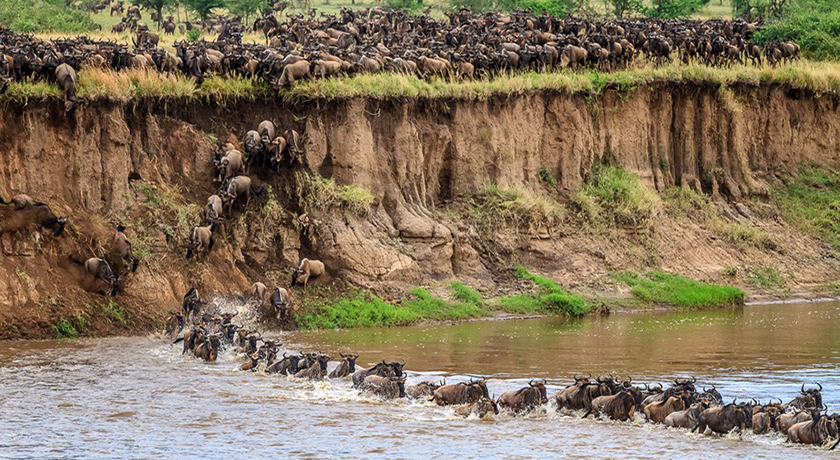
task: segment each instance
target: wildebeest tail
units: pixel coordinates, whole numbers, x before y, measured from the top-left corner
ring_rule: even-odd
[[[592,413],[592,409],[589,409],[582,417],[582,418],[586,418]]]
[[[0,198],[0,204],[6,205],[10,205],[11,203],[11,201],[5,201],[5,200],[1,195]]]
[[[213,248],[215,239],[213,235],[211,234],[207,248],[207,252],[209,253],[212,249]]]
[[[73,263],[80,265],[84,265],[85,261],[81,259],[80,260],[76,254],[68,254],[68,259]]]
[[[136,257],[132,257],[133,261],[132,262],[131,272],[136,272],[137,266],[138,268],[139,261]]]

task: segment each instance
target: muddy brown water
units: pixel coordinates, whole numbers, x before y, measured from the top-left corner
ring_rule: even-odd
[[[304,382],[282,377],[240,371],[232,353],[224,353],[216,364],[186,357],[154,337],[91,340],[1,343],[0,351],[0,458],[65,458],[88,457],[149,458],[267,457],[280,455],[297,457],[470,458],[688,458],[707,459],[750,458],[840,458],[840,452],[786,445],[782,436],[704,436],[635,421],[626,423],[593,420],[558,414],[551,408],[518,418],[502,414],[489,420],[455,419],[450,409],[409,401],[385,402],[358,394],[345,382]],[[360,364],[404,357],[412,381],[446,378],[451,382],[480,374],[488,378],[490,391],[496,394],[525,385],[530,377],[548,378],[551,394],[576,372],[617,373],[637,381],[664,382],[675,376],[696,376],[701,384],[715,384],[726,399],[776,396],[789,400],[796,395],[801,383],[822,382],[824,399],[833,412],[840,412],[840,302],[752,306],[725,311],[618,315],[569,321],[551,318],[370,330],[304,332],[283,335],[290,349],[352,350],[361,354]]]

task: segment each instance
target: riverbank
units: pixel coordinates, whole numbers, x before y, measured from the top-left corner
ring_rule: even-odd
[[[428,321],[509,311],[563,311],[657,307],[657,292],[616,279],[615,273],[668,273],[710,284],[736,287],[749,295],[790,295],[811,287],[829,294],[840,277],[835,200],[840,199],[839,96],[768,84],[720,87],[686,83],[653,82],[630,91],[604,85],[598,97],[549,90],[490,96],[486,100],[404,98],[396,100],[357,97],[293,102],[233,99],[221,104],[199,100],[132,99],[128,102],[92,98],[68,117],[60,100],[5,101],[6,110],[0,121],[0,149],[8,154],[0,167],[0,196],[27,193],[69,219],[64,233],[57,238],[47,231],[3,232],[0,271],[0,330],[3,338],[116,335],[159,330],[169,311],[179,309],[184,293],[195,286],[203,298],[240,296],[255,282],[288,288],[291,271],[303,257],[324,261],[328,273],[309,283],[309,292],[335,285],[335,292],[317,308],[355,300],[359,291],[382,299],[389,311],[413,301],[411,308],[395,313],[384,322]],[[254,166],[249,175],[264,192],[225,221],[209,254],[186,260],[184,242],[207,200],[220,186],[213,182],[213,154],[221,142],[235,142],[264,119],[302,134],[302,162],[277,168]],[[82,267],[72,262],[95,256],[113,260],[108,244],[115,226],[123,224],[140,264],[135,273],[123,273],[121,292],[111,300],[85,286]],[[562,291],[539,294],[535,282],[511,276],[517,265],[554,282]],[[481,295],[485,305],[478,310],[453,297],[450,283],[457,281]],[[309,301],[300,288],[292,288],[292,296],[304,306]],[[633,289],[651,298],[647,305],[638,305]]]

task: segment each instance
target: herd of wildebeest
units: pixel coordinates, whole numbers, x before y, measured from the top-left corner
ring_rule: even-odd
[[[282,352],[278,341],[263,338],[261,333],[235,325],[232,321],[235,314],[201,314],[201,300],[194,292],[185,297],[182,310],[173,314],[167,323],[164,337],[171,343],[183,342],[182,354],[190,354],[207,361],[216,361],[221,351],[232,348],[244,361],[239,368],[243,371],[261,372],[317,381],[325,379],[351,379],[353,387],[362,392],[386,399],[408,398],[441,406],[455,406],[455,416],[482,418],[504,410],[515,416],[545,407],[568,413],[583,411],[583,417],[593,416],[621,421],[632,420],[638,412],[649,422],[704,433],[708,430],[721,434],[750,430],[756,434],[782,433],[793,443],[814,444],[834,449],[840,442],[840,414],[828,414],[821,395],[821,384],[808,388],[803,384],[800,390],[801,395],[786,403],[780,399],[763,403],[754,399],[726,402],[714,386],[697,389],[695,378],[678,378],[666,389],[660,384],[635,384],[630,377],[625,380],[610,376],[575,375],[573,383],[558,391],[549,399],[545,380],[531,380],[527,387],[502,393],[498,398],[491,397],[485,378],[456,383],[426,381],[406,386],[405,361],[388,362],[384,360],[366,369],[356,369],[357,353],[340,353],[340,361],[330,370],[328,366],[333,357],[319,352],[292,353]]]
[[[474,14],[464,10],[441,19],[376,8],[361,10],[342,9],[338,15],[325,14],[289,15],[282,21],[270,13],[248,26],[238,17],[216,17],[201,23],[187,23],[188,28],[201,27],[219,34],[214,41],[174,41],[174,53],[158,46],[162,38],[143,22],[141,9],[133,4],[117,27],[134,34],[132,46],[111,41],[98,41],[85,37],[45,40],[0,29],[0,91],[11,80],[38,79],[55,81],[64,92],[70,109],[76,103],[76,71],[85,67],[114,69],[143,68],[163,72],[178,72],[192,77],[199,86],[207,75],[234,75],[259,78],[275,86],[288,86],[299,80],[360,73],[393,72],[427,77],[434,75],[456,78],[471,78],[519,70],[551,70],[562,67],[608,70],[630,67],[641,54],[656,65],[676,59],[720,66],[765,60],[772,65],[799,58],[799,45],[790,41],[776,41],[760,46],[751,39],[757,25],[741,20],[666,20],[650,18],[617,19],[601,21],[575,17],[560,18],[545,14],[535,15],[528,12]],[[266,44],[242,43],[242,36],[249,29],[263,33]],[[165,34],[175,31],[172,18],[156,18]]]
[[[209,196],[199,216],[194,216],[203,223],[192,226],[185,238],[186,259],[199,258],[205,260],[214,246],[217,233],[223,230],[226,223],[247,210],[253,195],[265,195],[267,186],[255,185],[248,174],[254,166],[274,171],[284,167],[294,167],[300,164],[304,153],[300,134],[292,128],[281,133],[271,120],[262,120],[255,130],[248,131],[242,140],[242,152],[233,143],[227,142],[218,147],[213,160],[215,169],[213,181],[221,184],[218,192]],[[85,289],[115,297],[120,291],[123,279],[137,270],[139,263],[124,225],[118,225],[103,245],[102,257],[93,256],[85,260],[78,258],[76,254],[69,254],[70,260],[83,266],[84,272],[81,284]],[[39,230],[46,229],[56,238],[63,234],[68,218],[56,215],[48,205],[20,192],[7,201],[0,196],[0,223],[0,233],[10,233],[13,245],[20,235],[41,237]],[[305,291],[310,281],[326,275],[326,266],[322,261],[303,257],[293,271],[289,289],[277,286],[270,289],[260,282],[255,282],[242,297],[259,309],[270,306],[272,313],[280,323],[288,321],[293,307],[290,289],[299,284]],[[302,213],[297,219],[296,224],[302,235],[308,234],[310,222],[307,213]],[[192,288],[185,299],[194,297],[194,306],[199,304],[196,290]]]

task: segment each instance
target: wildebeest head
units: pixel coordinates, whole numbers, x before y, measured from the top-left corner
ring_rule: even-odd
[[[539,391],[541,403],[545,404],[548,402],[546,384],[546,380],[536,381],[538,380],[532,380],[528,383],[530,387]]]
[[[348,364],[350,373],[354,373],[355,371],[355,363],[359,356],[358,354],[347,354],[339,353],[339,354]]]
[[[67,222],[67,218],[65,217],[57,217],[54,224],[53,223],[54,236],[60,236],[64,230],[65,227]]]

